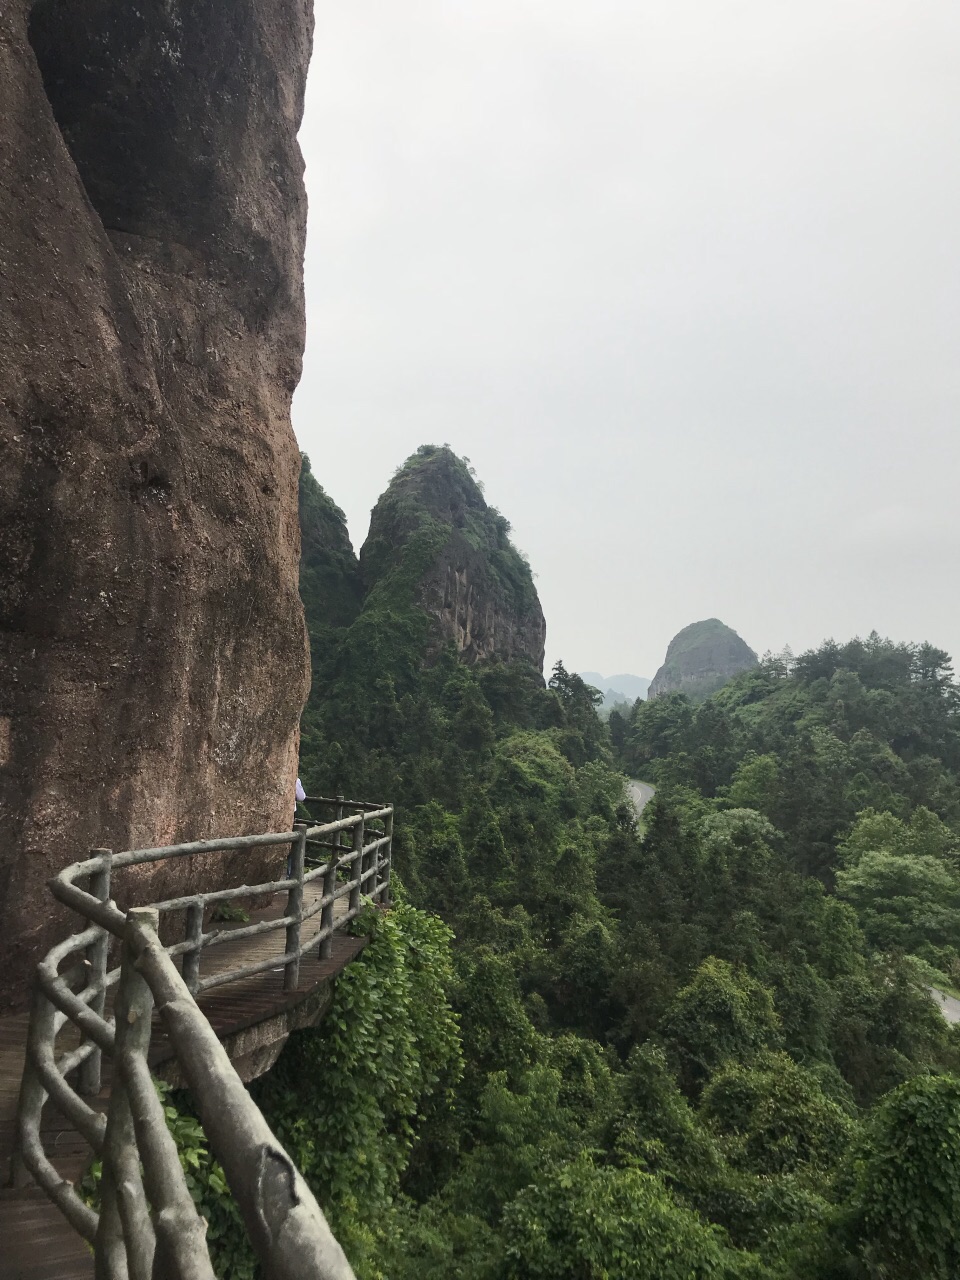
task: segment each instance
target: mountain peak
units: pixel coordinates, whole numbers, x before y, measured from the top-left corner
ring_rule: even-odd
[[[370,531],[359,558],[366,591],[405,604],[412,598],[432,617],[437,641],[453,640],[462,659],[469,663],[496,659],[504,661],[525,660],[542,670],[546,624],[529,566],[510,540],[510,523],[486,501],[468,460],[459,457],[446,446],[424,445],[400,467],[372,513]]]
[[[707,697],[735,675],[756,665],[759,657],[734,630],[715,617],[689,624],[675,635],[668,646],[664,663],[657,672],[649,688],[648,697],[652,699],[668,692],[680,691],[697,700]]]

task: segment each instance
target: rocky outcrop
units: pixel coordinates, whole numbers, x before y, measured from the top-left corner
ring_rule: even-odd
[[[0,10],[0,519],[0,937],[3,995],[23,996],[26,972],[63,921],[53,918],[44,880],[91,846],[127,847],[287,826],[296,757],[298,716],[305,692],[305,638],[297,587],[297,451],[289,422],[289,401],[299,376],[303,340],[302,267],[305,203],[297,142],[312,25],[306,0],[217,0],[133,6],[110,0],[13,0]],[[138,894],[178,889],[218,873],[185,865],[160,868]]]
[[[648,690],[648,700],[672,691],[682,692],[694,700],[705,698],[733,676],[758,664],[758,656],[735,632],[716,618],[688,625],[670,641],[664,663],[657,672]]]
[[[405,604],[411,597],[433,620],[433,651],[452,640],[461,658],[469,664],[492,660],[528,661],[542,671],[545,641],[545,621],[528,564],[510,542],[508,521],[487,504],[466,463],[445,447],[424,446],[403,465],[373,511],[369,533],[359,560],[369,600]]]

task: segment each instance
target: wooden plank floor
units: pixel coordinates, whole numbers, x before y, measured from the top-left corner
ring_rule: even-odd
[[[36,1188],[0,1190],[0,1280],[93,1280],[93,1259],[86,1245],[66,1224],[58,1210]],[[301,959],[300,979],[297,991],[284,992],[282,967],[212,989],[197,1000],[221,1040],[300,1004],[321,982],[338,974],[364,947],[365,939],[334,933],[330,958],[321,961],[318,944],[310,944],[320,931],[320,912],[302,926],[302,943],[310,952]],[[0,1184],[6,1180],[14,1144],[17,1099],[24,1061],[28,1014],[0,1018]],[[76,1182],[90,1160],[90,1149],[71,1124],[48,1102],[44,1110],[41,1128],[47,1155],[63,1177]],[[201,978],[284,954],[285,931],[280,929],[254,938],[226,941],[203,951]],[[156,1067],[173,1054],[160,1025],[155,1021],[150,1057]],[[250,913],[251,923],[283,917],[287,895],[277,895],[269,906]],[[305,911],[322,896],[322,879],[303,886]],[[93,1104],[105,1110],[109,1093],[109,1070],[105,1061],[105,1089]],[[76,1042],[74,1030],[66,1027],[58,1040],[58,1050]],[[335,902],[335,917],[340,920],[347,910],[346,897]],[[242,927],[239,923],[217,925],[226,935]]]

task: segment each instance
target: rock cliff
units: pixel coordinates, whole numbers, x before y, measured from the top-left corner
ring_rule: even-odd
[[[670,642],[663,665],[659,669],[650,685],[647,697],[651,699],[672,691],[680,691],[695,700],[707,697],[733,676],[756,665],[759,661],[756,654],[731,628],[714,618],[692,624],[681,630]]]
[[[288,419],[303,347],[302,258],[306,207],[297,141],[311,33],[308,0],[204,0],[137,7],[110,0],[12,0],[0,10],[0,467],[0,894],[1,997],[18,996],[40,948],[64,927],[43,887],[48,875],[92,846],[132,847],[287,825],[306,677],[305,631],[298,594],[297,450]],[[205,872],[184,866],[158,869],[138,893],[178,889]]]
[[[381,603],[394,600],[401,606],[412,598],[432,619],[433,650],[452,640],[464,662],[527,660],[542,671],[545,640],[545,622],[530,570],[509,539],[510,524],[486,502],[466,463],[445,447],[424,446],[401,467],[372,513],[370,530],[359,559],[368,598]]]

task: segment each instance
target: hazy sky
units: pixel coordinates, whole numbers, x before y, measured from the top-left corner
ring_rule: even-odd
[[[305,369],[293,419],[322,484],[347,513],[354,544],[363,542],[371,507],[397,465],[422,442],[447,443],[471,460],[533,566],[548,625],[548,656],[572,667],[652,676],[673,633],[696,619],[719,615],[759,651],[878,630],[897,639],[934,641],[960,657],[960,350],[960,3],[950,0],[317,0],[315,49],[302,134],[310,204],[306,276],[308,319]]]

